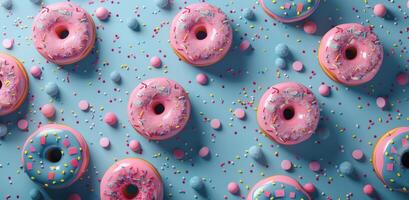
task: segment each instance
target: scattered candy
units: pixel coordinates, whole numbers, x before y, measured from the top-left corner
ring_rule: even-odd
[[[282,58],[276,58],[275,60],[275,64],[278,68],[283,69],[284,69],[288,66],[287,65],[286,61]]]
[[[108,148],[110,146],[110,142],[109,138],[105,137],[102,137],[99,142],[100,146],[104,148]]]
[[[380,109],[381,107],[381,109],[385,107],[387,102],[386,98],[382,97],[378,97],[376,100],[376,104]]]
[[[309,163],[309,169],[314,172],[316,172],[320,171],[321,167],[320,168],[320,163],[316,161],[313,161]]]
[[[375,191],[372,185],[368,184],[363,187],[363,191],[366,195],[371,196],[374,192]]]
[[[352,175],[354,171],[354,169],[351,163],[347,161],[345,161],[341,163],[339,167],[340,172],[343,174],[348,175]]]
[[[86,100],[81,100],[78,104],[78,108],[79,106],[80,110],[85,111],[89,109],[89,102]]]
[[[0,138],[6,135],[8,131],[8,129],[6,125],[0,123]]]
[[[140,27],[138,20],[135,18],[131,18],[129,19],[127,24],[129,28],[135,31],[138,31]]]
[[[121,81],[121,77],[120,73],[116,71],[112,71],[110,74],[110,78],[112,81],[117,83]]]
[[[204,146],[206,147],[203,147],[199,150],[198,155],[202,158],[204,158],[208,156],[210,151],[208,147]]]
[[[300,72],[303,70],[304,66],[302,62],[300,61],[295,61],[292,65],[292,67],[295,71]]]
[[[241,109],[242,108],[237,108],[236,110],[235,108],[234,114],[237,118],[242,120],[245,119],[246,115],[245,110]]]
[[[36,78],[40,78],[40,77],[42,73],[42,71],[40,67],[36,66],[32,66],[30,70],[31,75]]]
[[[104,119],[105,123],[106,123],[111,126],[114,126],[117,122],[118,119],[117,118],[116,114],[112,112],[108,112],[107,114],[106,112]]]
[[[408,74],[404,72],[400,72],[396,77],[396,80],[399,85],[404,86],[408,83],[409,79]]]
[[[196,76],[196,79],[197,83],[201,84],[202,85],[206,85],[208,82],[208,78],[206,74],[200,73]]]
[[[18,119],[17,126],[18,128],[23,131],[27,131],[28,130],[29,122],[25,119],[20,119],[19,121]]]
[[[31,189],[29,193],[30,198],[33,200],[41,200],[43,199],[43,195],[42,194],[38,189],[34,188],[35,189]]]
[[[316,33],[317,29],[317,26],[315,22],[311,21],[307,21],[304,25],[303,28],[305,33],[306,32],[307,34],[311,34],[311,35]]]
[[[306,183],[303,187],[309,194],[310,192],[310,194],[315,192],[316,190],[315,185],[312,183]]]
[[[221,125],[221,123],[219,119],[212,119],[210,125],[211,123],[211,127],[216,130],[219,129],[220,129]]]
[[[101,20],[106,20],[109,16],[109,12],[106,8],[102,7],[101,7],[97,8],[97,9],[95,13],[96,17]]]
[[[50,83],[47,83],[45,87],[45,91],[49,96],[54,97],[58,95],[59,91],[59,89],[56,83],[52,82],[48,82]]]
[[[354,150],[352,153],[352,157],[356,160],[362,160],[362,159],[364,156],[364,154],[362,150],[358,149]]]
[[[169,0],[155,0],[156,5],[160,8],[167,8],[169,5]]]
[[[252,145],[249,149],[249,153],[250,157],[251,157],[255,160],[260,160],[263,156],[263,154],[261,148],[255,145],[253,147]]]
[[[3,40],[2,43],[3,47],[7,49],[11,49],[13,47],[14,43],[14,39],[11,39],[7,38]]]
[[[197,176],[193,176],[189,181],[190,186],[197,191],[200,191],[202,188],[203,190],[204,184],[201,179],[202,178],[200,178]]]
[[[176,159],[180,160],[184,158],[184,151],[180,149],[177,148],[173,150],[173,154]]]
[[[331,90],[330,91],[330,87],[329,87],[325,84],[321,84],[319,88],[319,91],[320,95],[324,96],[328,96],[329,95]]]
[[[282,58],[284,58],[288,56],[289,54],[289,49],[287,45],[282,43],[278,44],[275,48],[275,54]]]
[[[292,162],[289,160],[283,160],[281,163],[281,168],[284,170],[288,171],[292,169]]]
[[[253,20],[255,17],[255,15],[252,9],[246,8],[244,9],[243,10],[243,14],[244,18],[246,18],[248,20]]]
[[[51,104],[46,104],[42,106],[41,109],[41,113],[47,118],[53,118],[55,115],[56,111],[55,107]]]
[[[383,18],[385,16],[387,12],[387,7],[386,9],[385,5],[381,4],[376,4],[374,7],[373,11],[375,15],[375,16]]]
[[[160,58],[156,56],[155,56],[151,58],[150,63],[151,66],[157,68],[161,67],[162,63],[162,62]]]
[[[227,187],[229,192],[232,194],[239,194],[237,193],[241,190],[240,189],[239,185],[235,182],[231,182],[227,185],[229,186]]]
[[[135,152],[140,152],[141,148],[141,146],[139,142],[140,141],[135,140],[131,140],[129,144],[130,149]]]
[[[243,52],[247,50],[250,46],[251,45],[249,41],[247,40],[243,40],[240,45],[239,47],[241,52]]]

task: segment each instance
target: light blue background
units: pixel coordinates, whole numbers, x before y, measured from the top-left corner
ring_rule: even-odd
[[[39,107],[50,102],[55,105],[58,111],[55,122],[69,125],[83,133],[90,147],[91,159],[89,170],[80,181],[65,190],[41,191],[53,199],[63,199],[72,193],[79,193],[83,199],[99,199],[99,181],[107,168],[118,159],[130,157],[140,157],[149,161],[157,167],[163,177],[166,199],[223,199],[225,195],[230,199],[241,199],[227,192],[227,184],[232,181],[239,182],[242,197],[247,195],[248,189],[258,181],[271,175],[282,174],[297,178],[302,184],[313,182],[319,191],[314,195],[316,199],[346,199],[348,195],[352,195],[351,199],[370,199],[362,193],[362,187],[368,183],[372,184],[382,199],[407,199],[408,195],[388,191],[375,176],[370,161],[373,145],[384,132],[395,127],[408,125],[408,87],[396,86],[395,77],[399,71],[407,71],[409,66],[408,39],[409,18],[405,0],[368,0],[367,4],[362,0],[325,0],[311,19],[318,24],[318,33],[313,36],[305,34],[300,24],[283,25],[268,17],[255,0],[207,0],[225,11],[232,21],[235,39],[233,48],[224,60],[212,66],[204,68],[191,67],[178,59],[168,43],[169,24],[180,8],[199,0],[175,0],[170,9],[159,9],[152,0],[122,1],[93,1],[77,0],[73,1],[92,13],[102,5],[113,13],[108,21],[102,22],[94,17],[98,29],[97,33],[98,41],[92,55],[76,65],[60,68],[53,64],[48,64],[36,51],[30,38],[33,18],[41,8],[27,0],[13,0],[14,5],[10,12],[0,7],[0,39],[15,38],[15,46],[11,51],[0,47],[1,51],[11,54],[23,61],[28,70],[34,65],[41,66],[44,71],[40,81],[30,76],[30,93],[26,104],[13,115],[0,118],[0,122],[8,124],[9,134],[0,139],[0,198],[29,199],[28,192],[36,186],[21,170],[20,150],[26,138],[40,123],[44,124],[48,122],[39,111]],[[385,47],[385,60],[380,72],[373,81],[363,86],[348,88],[331,81],[319,68],[316,51],[320,37],[334,25],[352,22],[373,25]],[[322,119],[317,133],[307,142],[294,146],[280,146],[258,133],[254,109],[258,103],[259,98],[268,87],[277,83],[290,80],[300,82],[310,87],[320,101]],[[190,94],[193,109],[191,119],[186,129],[176,138],[161,142],[150,142],[138,135],[127,122],[127,101],[129,92],[142,80],[161,76],[171,78],[183,85]],[[273,50],[279,42],[288,44],[292,53],[292,60],[301,60],[305,66],[304,72],[298,73],[291,69],[291,60],[287,70],[280,70],[273,64],[276,57]],[[260,145],[267,159],[267,165],[255,162],[245,153],[252,145]],[[348,159],[356,169],[357,177],[341,177],[336,165]],[[192,176],[199,176],[205,179],[206,192],[201,194],[194,191],[187,183]],[[60,89],[60,96],[55,101],[44,92],[44,86],[49,82],[56,82]],[[372,8],[376,3],[384,3],[389,10],[387,19],[373,17]],[[112,110],[118,115],[120,124],[115,128],[110,127],[102,121],[104,114]],[[133,32],[127,27],[126,20],[135,15],[143,27],[140,32]],[[143,154],[133,153],[125,144],[132,138],[141,141]],[[159,69],[150,68],[147,56],[161,56],[164,66]],[[323,97],[318,94],[318,87],[323,82],[333,87],[331,97]],[[195,76],[201,72],[207,74],[211,80],[208,86],[201,86],[195,82]],[[383,111],[376,106],[375,98],[381,95],[389,98],[388,109]],[[247,118],[243,121],[235,119],[231,111],[239,107],[246,108]],[[350,154],[356,149],[363,149],[367,158],[363,162],[354,161]],[[243,53],[237,49],[242,39],[250,40],[254,50]],[[16,123],[21,117],[30,121],[29,132],[17,130]],[[296,166],[292,171],[286,172],[279,167],[283,159],[290,159]],[[197,153],[202,146],[209,146],[212,155],[208,160],[200,158]],[[308,162],[315,160],[321,163],[322,172],[316,174],[308,169]],[[77,105],[82,98],[88,100],[93,107],[89,112],[82,112]],[[243,18],[243,7],[255,10],[256,20],[248,21]],[[208,119],[219,118],[222,123],[222,131],[211,130]],[[122,76],[122,83],[118,85],[109,80],[109,74],[116,69]],[[171,153],[177,147],[187,152],[183,160],[176,160]],[[100,137],[109,137],[112,146],[107,150],[99,146]],[[252,103],[253,107],[241,105],[239,101]],[[47,5],[56,1],[46,0]]]

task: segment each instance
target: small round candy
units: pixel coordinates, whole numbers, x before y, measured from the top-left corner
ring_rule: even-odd
[[[320,169],[320,163],[316,161],[313,161],[309,163],[309,168],[311,171],[318,172]]]
[[[219,119],[212,119],[210,123],[211,127],[216,130],[219,129],[220,129],[221,125],[221,123]]]
[[[354,150],[352,153],[352,157],[356,160],[361,160],[364,156],[364,154],[362,150],[358,149]]]
[[[169,0],[155,0],[156,5],[161,8],[167,8],[169,5]]]
[[[3,124],[0,124],[0,137],[2,137],[6,135],[8,131],[7,126]]]
[[[162,63],[162,62],[160,58],[156,56],[155,56],[151,58],[150,63],[151,66],[157,68],[161,67]]]
[[[281,163],[281,167],[282,169],[287,171],[292,169],[292,162],[289,160],[283,160]]]
[[[68,200],[81,200],[81,196],[79,194],[75,193],[71,194],[68,198]]]
[[[28,121],[24,119],[20,119],[19,121],[18,119],[17,126],[20,130],[27,131],[28,129],[29,123]]]
[[[110,146],[110,142],[109,138],[105,137],[102,137],[99,142],[100,146],[104,148],[108,148]]]
[[[228,191],[232,194],[237,194],[240,190],[240,189],[239,185],[235,182],[230,182],[227,187]]]
[[[377,97],[376,102],[377,106],[382,109],[383,108],[386,106],[387,102],[386,98],[382,97]]]
[[[289,49],[287,45],[282,43],[278,44],[275,48],[275,54],[282,58],[284,58],[288,56],[289,54]]]
[[[363,192],[367,195],[369,196],[373,194],[375,190],[374,189],[372,185],[368,184],[366,184],[363,188]]]
[[[131,140],[129,144],[130,149],[135,152],[139,152],[141,148],[141,146],[139,142],[140,141],[135,140]]]
[[[199,190],[200,190],[204,187],[204,183],[202,182],[201,178],[200,178],[197,176],[193,176],[189,181],[190,186],[194,189],[198,191]]]
[[[246,115],[245,110],[241,109],[242,108],[237,108],[236,110],[235,108],[234,114],[237,118],[242,120],[244,119]]]
[[[101,20],[106,20],[109,16],[109,12],[106,8],[102,7],[99,7],[95,12],[96,17]]]
[[[184,151],[180,149],[176,148],[173,150],[173,154],[176,159],[180,160],[184,158]]]
[[[47,83],[45,87],[45,91],[49,96],[53,97],[57,96],[58,92],[59,94],[59,89],[57,84],[53,82],[48,82],[50,83]]]
[[[276,58],[275,61],[275,65],[281,69],[285,69],[287,67],[287,63],[286,63],[285,59],[284,59],[280,57],[281,58]]]
[[[112,71],[110,74],[110,78],[112,81],[117,83],[120,82],[121,78],[121,77],[120,73],[116,71]]]
[[[404,86],[408,83],[409,79],[408,74],[404,72],[400,72],[396,77],[396,80],[399,85]]]
[[[128,20],[127,26],[131,29],[135,31],[138,31],[140,27],[140,25],[137,19],[133,17],[129,19]]]
[[[45,117],[49,118],[53,118],[55,115],[56,111],[55,107],[51,104],[46,104],[41,107],[41,112]]]
[[[253,10],[248,8],[244,8],[246,9],[243,9],[243,14],[244,18],[248,19],[249,20],[253,20],[255,16]]]
[[[316,190],[315,185],[312,183],[307,183],[302,187],[309,193],[314,193]]]
[[[324,96],[328,96],[330,93],[330,86],[329,88],[326,84],[322,84],[321,86],[320,84],[319,91],[320,95]]]
[[[204,146],[206,147],[203,147],[199,150],[198,155],[202,158],[204,158],[208,156],[210,151],[208,147]]]
[[[239,47],[241,52],[243,52],[247,50],[251,45],[249,41],[247,40],[243,40],[240,45]]]
[[[114,126],[117,122],[117,118],[116,114],[112,112],[108,112],[107,114],[106,112],[104,119],[105,123],[107,123],[109,125]]]
[[[351,163],[347,161],[345,161],[341,163],[339,167],[340,172],[343,174],[348,175],[352,175],[354,171],[354,169]]]
[[[85,111],[89,109],[89,102],[86,100],[82,100],[78,103],[78,107],[83,111]]]
[[[33,200],[39,200],[43,199],[42,193],[37,189],[35,188],[33,189],[31,189],[29,193],[30,198]]]
[[[303,70],[304,66],[302,62],[300,61],[295,61],[292,65],[292,67],[295,71],[300,72]]]
[[[10,10],[12,7],[12,1],[10,0],[1,0],[0,2],[2,7],[4,7],[6,9]]]
[[[317,29],[317,26],[315,22],[311,21],[307,21],[303,26],[304,32],[308,33],[306,34],[311,34],[311,35],[316,33]]]
[[[250,157],[254,158],[252,159],[258,160],[262,158],[263,154],[261,148],[255,145],[253,147],[252,145],[249,149],[249,153]]]
[[[197,83],[201,84],[202,85],[206,85],[208,82],[208,78],[206,74],[200,73],[196,76],[196,79]]]
[[[11,39],[7,38],[3,40],[2,43],[3,47],[7,49],[11,49],[13,47],[14,43],[14,39]]]
[[[387,12],[387,7],[386,9],[385,5],[381,4],[376,4],[374,7],[373,11],[375,15],[375,16],[383,18],[385,16]]]
[[[41,0],[29,0],[33,3],[35,4],[39,4],[43,1]]]
[[[36,66],[32,66],[30,70],[31,75],[36,78],[40,78],[40,77],[42,73],[42,71],[40,67]]]

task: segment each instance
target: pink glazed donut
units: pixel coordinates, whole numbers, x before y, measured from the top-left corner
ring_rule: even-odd
[[[324,72],[334,81],[350,86],[360,85],[373,79],[379,70],[383,60],[383,48],[376,34],[372,32],[371,28],[363,26],[359,24],[352,23],[350,24],[343,24],[337,26],[326,33],[320,43],[319,54],[319,62]]]
[[[0,53],[0,117],[11,113],[18,109],[23,103],[28,93],[29,87],[29,79],[26,71],[22,63],[15,58],[11,56],[6,54]]]
[[[232,43],[232,30],[227,17],[222,10],[207,3],[196,3],[198,4],[193,4],[185,8],[177,14],[173,21],[171,26],[170,37],[171,46],[179,57],[186,62],[196,66],[207,66],[215,63],[221,60],[226,55],[230,48]]]
[[[137,86],[132,93],[129,99],[128,106],[128,112],[129,120],[135,130],[145,137],[151,140],[164,140],[172,137],[184,129],[190,116],[191,106],[189,98],[183,87],[174,81],[164,78],[155,78],[153,79],[149,79],[144,81]]]
[[[262,180],[257,183],[249,192],[246,200],[269,200],[273,199],[288,200],[296,199],[301,200],[312,200],[308,193],[299,182],[294,179],[290,177],[281,175],[272,176]]]
[[[128,158],[117,162],[109,168],[102,178],[100,189],[100,200],[121,200],[125,199],[140,200],[162,200],[164,195],[164,188],[161,177],[156,168],[146,161],[138,158]]]
[[[408,192],[409,186],[409,131],[409,127],[399,127],[391,130],[384,134],[379,140],[375,146],[372,157],[372,162],[373,166],[378,177],[383,183],[391,189],[403,192]]]
[[[39,14],[35,17],[32,30],[34,44],[40,54],[51,62],[60,65],[68,65],[79,61],[89,54],[95,44],[96,32],[95,25],[91,16],[83,9],[73,3],[63,2],[49,5],[41,10]]]
[[[278,143],[288,145],[297,144],[306,140],[314,133],[319,121],[320,113],[317,100],[312,92],[306,87],[301,84],[292,82],[285,82],[273,86],[268,89],[261,98],[260,101],[257,112],[257,121],[262,130],[271,138]]]

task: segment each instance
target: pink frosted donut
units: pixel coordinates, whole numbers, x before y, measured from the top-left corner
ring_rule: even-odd
[[[63,65],[71,64],[79,61],[89,54],[94,45],[96,36],[96,29],[92,18],[85,10],[74,4],[69,2],[62,2],[49,5],[41,10],[39,14],[35,17],[32,30],[32,35],[35,46],[40,54],[48,60],[56,64]]]
[[[295,199],[312,200],[308,193],[299,182],[294,179],[290,177],[281,175],[276,176],[272,176],[262,180],[257,183],[250,191],[246,199],[249,200],[260,200],[281,199]]]
[[[409,186],[409,175],[408,171],[409,167],[409,127],[399,127],[391,130],[384,134],[378,141],[374,148],[372,156],[373,166],[378,177],[383,183],[391,189],[404,192],[408,192]]]
[[[128,106],[128,112],[129,120],[135,130],[145,137],[152,140],[164,140],[172,137],[183,130],[190,116],[191,107],[189,98],[183,87],[171,80],[164,78],[155,78],[153,79],[149,79],[144,81],[137,86],[132,93],[129,99]]]
[[[232,43],[232,30],[227,17],[222,10],[207,3],[196,3],[198,4],[193,4],[185,8],[177,14],[173,21],[171,26],[170,37],[171,46],[179,57],[186,62],[196,66],[207,66],[215,63],[221,60],[226,55],[230,48]]]
[[[257,121],[262,130],[271,138],[278,143],[288,145],[296,144],[305,141],[314,133],[319,121],[320,113],[318,103],[313,93],[307,88],[301,84],[292,82],[285,82],[273,86],[268,89],[261,98],[259,104],[257,114]]]
[[[22,63],[15,58],[9,55],[0,53],[0,117],[11,113],[18,109],[23,103],[28,93],[29,85],[28,76],[26,71]]]
[[[162,200],[164,195],[164,189],[161,177],[156,168],[146,161],[138,158],[128,158],[117,162],[106,171],[102,179],[100,186],[100,200],[120,200],[124,199],[141,200]]]
[[[25,143],[22,152],[22,164],[26,173],[32,181],[45,187],[54,189],[59,188],[64,188],[69,186],[78,180],[84,173],[88,167],[89,163],[89,151],[88,146],[85,140],[79,132],[65,125],[50,124],[41,127],[28,138]]]
[[[383,60],[383,48],[376,34],[372,32],[371,28],[363,26],[359,24],[352,23],[350,24],[343,24],[337,26],[326,33],[320,43],[319,54],[319,62],[323,70],[332,80],[350,86],[360,85],[373,79],[379,70]]]

